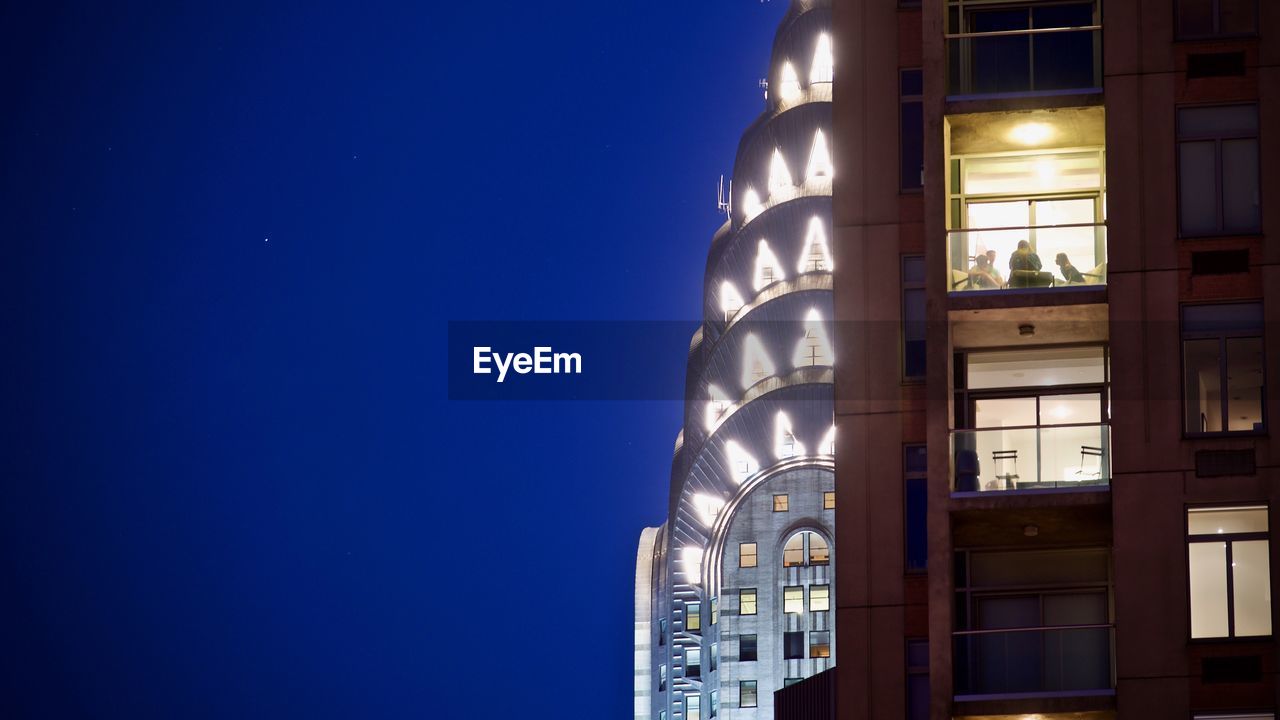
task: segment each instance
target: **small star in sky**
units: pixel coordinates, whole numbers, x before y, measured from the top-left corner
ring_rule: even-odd
[[[264,238],[264,242],[269,242],[269,238]]]

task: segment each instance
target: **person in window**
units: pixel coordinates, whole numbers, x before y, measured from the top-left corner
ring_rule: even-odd
[[[994,275],[988,255],[982,253],[974,258],[974,265],[969,270],[969,287],[981,289],[992,289],[999,288],[1001,284]]]
[[[1059,268],[1063,279],[1068,283],[1084,283],[1084,277],[1071,263],[1065,253],[1058,253],[1055,258],[1055,263]]]
[[[1002,286],[1004,284],[1004,280],[996,266],[997,256],[997,252],[994,250],[987,250],[985,254],[987,258],[991,276],[998,286]]]
[[[1032,251],[1027,240],[1019,240],[1016,251],[1010,256],[1009,264],[1010,272],[1024,271],[1039,272],[1042,267],[1042,262],[1038,255]]]

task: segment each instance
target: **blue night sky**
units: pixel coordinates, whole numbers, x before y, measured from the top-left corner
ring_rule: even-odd
[[[4,442],[0,444],[0,716],[126,718],[629,717],[632,705],[632,587],[638,531],[663,519],[679,408],[675,402],[449,402],[445,378],[447,320],[695,319],[719,176],[729,173],[740,133],[763,107],[758,85],[785,2],[611,0],[587,3],[8,3],[0,12],[0,230],[4,310]],[[681,389],[685,346],[655,347],[643,366]]]

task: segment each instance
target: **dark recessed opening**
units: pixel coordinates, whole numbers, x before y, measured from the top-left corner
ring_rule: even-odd
[[[1191,252],[1191,274],[1196,275],[1218,275],[1242,273],[1248,272],[1249,266],[1249,250],[1239,249],[1241,250],[1226,250]]]
[[[1223,53],[1201,53],[1189,54],[1187,58],[1187,79],[1216,77],[1243,76],[1245,72],[1245,57],[1243,52],[1225,52]]]
[[[1250,476],[1256,474],[1256,466],[1254,450],[1250,448],[1241,450],[1203,450],[1195,452],[1196,476],[1201,478],[1231,476]]]
[[[1247,683],[1260,682],[1262,678],[1261,661],[1260,655],[1207,658],[1202,659],[1202,682],[1207,684],[1216,683]]]

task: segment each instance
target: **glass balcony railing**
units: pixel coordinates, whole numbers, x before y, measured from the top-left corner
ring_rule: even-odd
[[[953,292],[1105,285],[1107,268],[1107,236],[1105,223],[1081,223],[1074,224],[953,230],[948,231],[950,265],[949,290]]]
[[[954,633],[954,654],[955,694],[959,696],[1033,694],[1080,694],[1110,690],[1114,687],[1112,667],[1114,626],[1107,624],[963,631]]]
[[[982,13],[991,16],[970,21],[969,26],[993,29],[948,34],[949,72],[949,95],[953,97],[1096,91],[1102,88],[1101,26],[1089,24],[1053,27],[1028,27],[1027,15],[1024,9],[1015,9],[1006,17],[999,17],[994,13]]]
[[[954,469],[953,490],[957,492],[977,492],[1107,486],[1110,478],[1109,424],[1041,427],[972,429],[953,431]]]

